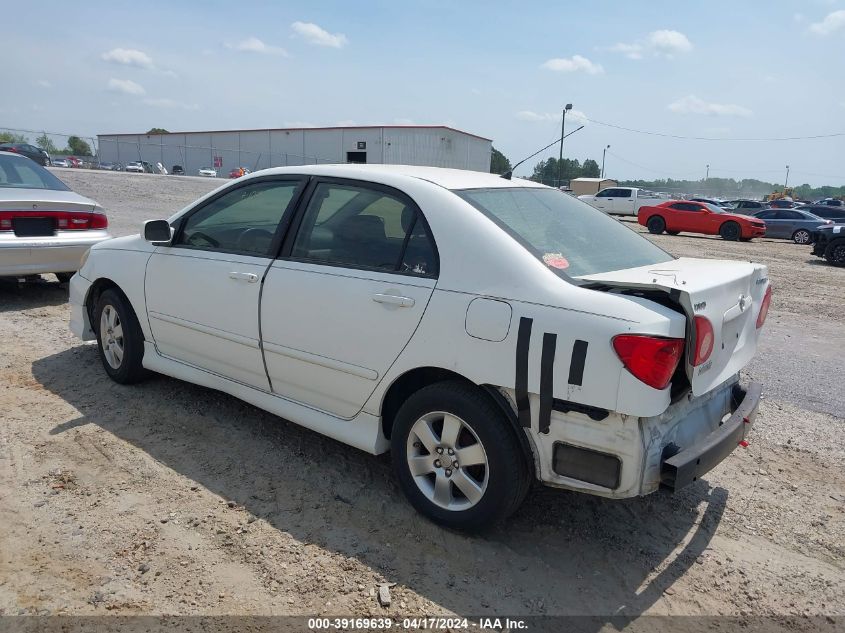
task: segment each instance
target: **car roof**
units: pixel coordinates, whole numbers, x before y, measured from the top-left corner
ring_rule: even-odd
[[[545,186],[532,181],[516,178],[511,180],[505,179],[497,174],[457,169],[423,166],[395,165],[331,164],[273,168],[251,173],[252,177],[264,175],[285,174],[298,174],[367,180],[375,178],[386,184],[399,183],[405,178],[414,178],[427,181],[448,189],[502,188],[515,187],[529,187],[544,188]]]

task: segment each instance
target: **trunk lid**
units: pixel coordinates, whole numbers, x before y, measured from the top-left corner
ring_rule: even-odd
[[[703,395],[738,372],[749,362],[756,352],[758,333],[756,322],[763,299],[769,284],[767,266],[759,264],[735,261],[680,258],[671,262],[584,276],[578,278],[614,288],[664,291],[682,308],[687,317],[685,362],[687,374],[694,396]],[[693,321],[696,316],[706,317],[712,325],[714,334],[713,349],[708,359],[695,368],[691,364],[696,343]]]

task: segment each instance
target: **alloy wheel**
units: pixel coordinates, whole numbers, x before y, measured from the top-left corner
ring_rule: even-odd
[[[119,369],[123,360],[124,352],[124,341],[122,325],[119,315],[112,305],[106,305],[102,311],[100,321],[99,335],[104,357],[110,366],[114,369]]]

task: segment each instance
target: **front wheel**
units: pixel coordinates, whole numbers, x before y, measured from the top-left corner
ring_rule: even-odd
[[[662,217],[658,216],[653,216],[648,219],[646,226],[649,232],[653,234],[658,234],[662,233],[665,229],[665,222]]]
[[[144,346],[144,337],[136,316],[126,297],[114,287],[101,293],[95,305],[93,323],[96,329],[99,355],[106,373],[116,382],[123,384],[131,384],[144,378],[148,374],[142,365]]]
[[[741,235],[741,230],[739,224],[732,221],[728,221],[721,226],[719,233],[722,238],[729,241],[736,241],[740,239]]]
[[[809,231],[805,229],[799,229],[793,234],[792,238],[794,243],[804,245],[809,244],[811,240],[811,235]]]
[[[466,530],[480,530],[513,513],[523,501],[531,481],[531,473],[514,429],[495,404],[478,388],[458,382],[444,382],[428,386],[413,394],[402,406],[397,414],[391,437],[393,467],[405,495],[417,510],[435,522],[447,527]]]

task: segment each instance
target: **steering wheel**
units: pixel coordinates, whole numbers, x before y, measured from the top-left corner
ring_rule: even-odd
[[[187,243],[193,246],[202,246],[205,244],[197,243],[194,241],[198,239],[205,242],[209,245],[213,247],[219,247],[220,243],[215,239],[202,232],[197,231],[191,234],[187,240]]]
[[[257,228],[249,228],[242,232],[238,238],[236,245],[237,250],[253,252],[265,252],[273,240],[274,234],[268,230]]]

